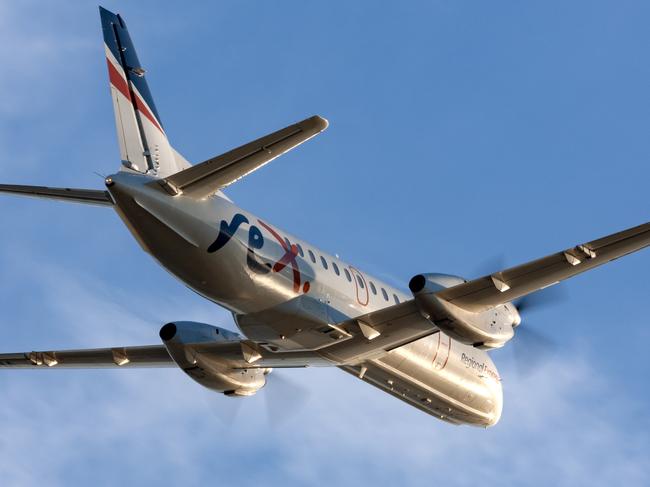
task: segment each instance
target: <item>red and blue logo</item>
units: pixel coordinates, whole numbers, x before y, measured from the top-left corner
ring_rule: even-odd
[[[300,292],[302,278],[298,263],[298,248],[296,244],[291,244],[288,239],[284,239],[269,225],[258,219],[257,221],[264,229],[268,231],[281,247],[284,253],[280,259],[274,262],[258,256],[255,252],[264,246],[264,235],[258,226],[252,225],[245,215],[238,213],[233,216],[230,222],[222,220],[220,224],[220,230],[216,239],[207,249],[208,253],[214,253],[221,249],[230,241],[242,224],[249,224],[247,247],[247,265],[255,274],[267,274],[273,272],[278,273],[289,267],[291,267],[294,292]],[[311,284],[306,281],[302,285],[303,292],[308,293]]]

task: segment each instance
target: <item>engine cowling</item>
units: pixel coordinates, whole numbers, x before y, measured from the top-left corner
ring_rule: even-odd
[[[254,394],[266,384],[266,375],[272,370],[256,368],[248,369],[235,368],[232,360],[215,353],[207,353],[199,350],[201,345],[220,342],[231,342],[237,345],[241,343],[242,337],[236,333],[222,328],[202,323],[181,321],[168,323],[162,327],[159,333],[165,347],[176,364],[191,378],[206,388],[232,396],[249,396]]]
[[[409,283],[409,287],[414,296],[417,306],[424,317],[432,322],[444,332],[460,342],[480,348],[499,348],[514,336],[514,327],[518,325],[521,320],[515,307],[509,304],[501,305],[479,313],[469,312],[439,297],[435,294],[444,289],[464,283],[466,280],[461,277],[443,274],[420,274],[412,278]]]

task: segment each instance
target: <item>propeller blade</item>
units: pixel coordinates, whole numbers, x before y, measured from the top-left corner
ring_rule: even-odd
[[[549,361],[555,352],[557,345],[553,340],[531,327],[525,326],[519,326],[516,330],[516,334],[513,343],[513,350],[516,367],[519,373],[523,376],[529,376],[545,362]]]
[[[232,426],[237,420],[244,402],[248,398],[242,397],[227,397],[222,394],[216,393],[214,391],[206,390],[204,397],[210,412],[226,427]]]
[[[475,275],[478,277],[488,276],[489,275],[502,270],[505,268],[505,258],[503,253],[487,258],[477,265],[475,269]]]
[[[267,384],[261,392],[264,396],[268,418],[272,425],[279,425],[290,419],[296,415],[309,398],[310,392],[308,388],[294,380],[289,378],[287,372],[275,369],[267,375]]]
[[[565,287],[556,284],[518,299],[514,303],[521,315],[540,307],[556,304],[566,301],[568,297]]]

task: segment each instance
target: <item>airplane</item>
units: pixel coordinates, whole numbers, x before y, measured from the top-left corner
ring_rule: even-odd
[[[439,419],[455,425],[493,426],[500,420],[503,404],[501,377],[488,352],[511,341],[522,321],[517,300],[595,267],[650,245],[650,222],[471,280],[447,274],[423,273],[412,277],[406,293],[235,205],[223,191],[232,184],[325,130],[329,122],[316,115],[193,166],[170,145],[123,17],[99,7],[121,160],[119,171],[105,178],[105,190],[0,184],[0,192],[113,208],[145,252],[193,291],[230,311],[241,334],[209,324],[186,321],[168,322],[159,329],[160,343],[142,346],[119,346],[97,349],[33,351],[0,354],[0,368],[98,368],[179,367],[187,376],[206,388],[231,397],[249,397],[264,387],[273,368],[336,367]]]

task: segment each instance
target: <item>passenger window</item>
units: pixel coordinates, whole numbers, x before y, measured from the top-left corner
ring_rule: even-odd
[[[393,294],[393,297],[396,304],[400,304],[399,298],[398,298],[396,294]]]
[[[298,252],[300,256],[304,258],[304,253],[302,248],[300,244],[296,244],[297,246]]]
[[[363,289],[364,289],[364,285],[363,280],[361,277],[362,276],[357,275],[356,277],[360,288]]]
[[[369,283],[371,291],[372,291],[373,295],[375,295],[377,294],[377,290],[373,282],[371,280]]]
[[[326,270],[328,269],[328,265],[327,262],[323,256],[320,257],[320,258],[322,266]]]
[[[308,250],[308,252],[310,259],[313,262],[311,263],[316,263],[316,259],[314,253],[313,254],[312,250]]]
[[[335,273],[338,277],[340,275],[340,271],[336,263],[334,262],[332,262],[332,266]]]
[[[349,272],[346,268],[344,268],[344,272],[346,277],[349,282],[353,281],[352,280],[351,276]]]
[[[381,288],[382,295],[386,302],[387,300],[388,302],[389,298],[388,295],[385,289],[383,288]]]

